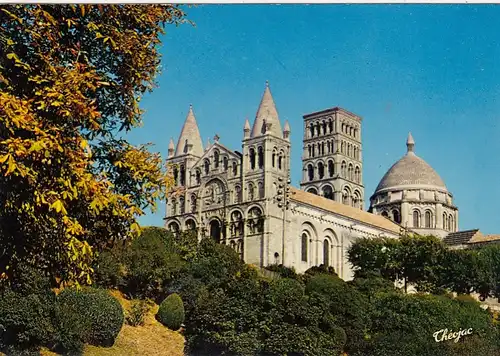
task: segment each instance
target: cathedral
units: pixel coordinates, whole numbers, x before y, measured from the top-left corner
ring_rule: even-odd
[[[385,173],[370,199],[369,211],[364,211],[365,196],[363,178],[362,118],[344,109],[336,107],[309,114],[303,116],[302,179],[299,187],[291,186],[290,175],[291,127],[287,121],[282,125],[268,83],[267,83],[252,126],[248,120],[244,123],[242,146],[240,151],[230,149],[222,144],[217,136],[204,147],[192,106],[190,107],[177,143],[170,139],[167,162],[172,165],[176,192],[168,198],[165,220],[165,227],[174,232],[188,230],[197,231],[199,238],[208,236],[235,249],[245,262],[259,266],[283,264],[301,273],[311,267],[323,264],[334,267],[340,277],[347,280],[352,278],[352,271],[347,259],[347,250],[356,239],[362,237],[386,237],[397,238],[404,232],[414,232],[424,235],[435,235],[453,242],[465,234],[458,232],[458,209],[453,202],[453,196],[435,170],[415,153],[415,142],[410,133],[406,141],[406,153]],[[460,244],[468,243],[461,237]]]

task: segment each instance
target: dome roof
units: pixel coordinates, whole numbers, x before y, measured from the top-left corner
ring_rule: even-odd
[[[430,165],[421,158],[416,155],[413,150],[415,144],[410,132],[407,142],[408,153],[396,162],[387,172],[383,177],[377,187],[375,193],[380,191],[403,186],[424,186],[435,189],[447,191],[447,189],[442,179]]]

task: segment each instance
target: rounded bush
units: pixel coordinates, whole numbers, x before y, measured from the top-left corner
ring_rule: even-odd
[[[74,340],[74,336],[79,335],[82,342],[99,346],[112,346],[116,338],[122,327],[124,320],[124,312],[119,302],[105,290],[93,289],[89,288],[80,290],[69,288],[66,289],[58,296],[57,305],[59,324],[61,331],[61,335],[75,335],[72,337],[67,337],[69,341]]]
[[[183,303],[181,298],[177,293],[173,293],[166,298],[160,305],[157,315],[157,320],[167,327],[172,330],[178,330],[184,322],[185,316],[185,312]]]

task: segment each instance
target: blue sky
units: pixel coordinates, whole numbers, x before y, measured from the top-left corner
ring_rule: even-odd
[[[245,117],[253,121],[265,84],[268,79],[282,121],[289,119],[292,132],[292,183],[297,186],[301,176],[302,115],[335,106],[340,106],[363,117],[363,137],[365,200],[367,201],[385,172],[406,152],[405,141],[409,130],[414,135],[416,153],[423,158],[437,171],[453,194],[459,208],[459,229],[479,228],[485,233],[499,233],[496,205],[500,198],[500,190],[497,180],[500,175],[499,142],[500,99],[500,7],[495,5],[203,5],[185,10],[196,26],[168,27],[161,50],[163,73],[158,79],[159,87],[141,102],[145,110],[144,125],[129,136],[134,143],[152,142],[166,159],[169,137],[177,139],[189,107],[192,102],[204,143],[218,133],[222,144],[240,151]],[[141,218],[141,224],[161,225],[165,209],[161,202],[158,213]]]

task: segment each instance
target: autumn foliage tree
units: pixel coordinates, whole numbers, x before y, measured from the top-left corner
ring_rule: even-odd
[[[132,146],[124,137],[125,133],[141,124],[142,111],[139,107],[140,97],[155,86],[154,79],[160,69],[160,36],[168,23],[177,25],[186,21],[184,12],[176,5],[150,5],[146,6],[124,5],[1,5],[0,10],[0,274],[5,281],[12,278],[21,262],[41,267],[51,276],[63,282],[90,283],[92,275],[91,262],[101,249],[117,240],[127,240],[139,232],[136,219],[149,208],[154,209],[156,201],[165,197],[171,184],[170,176],[159,155],[150,153],[148,145]]]

